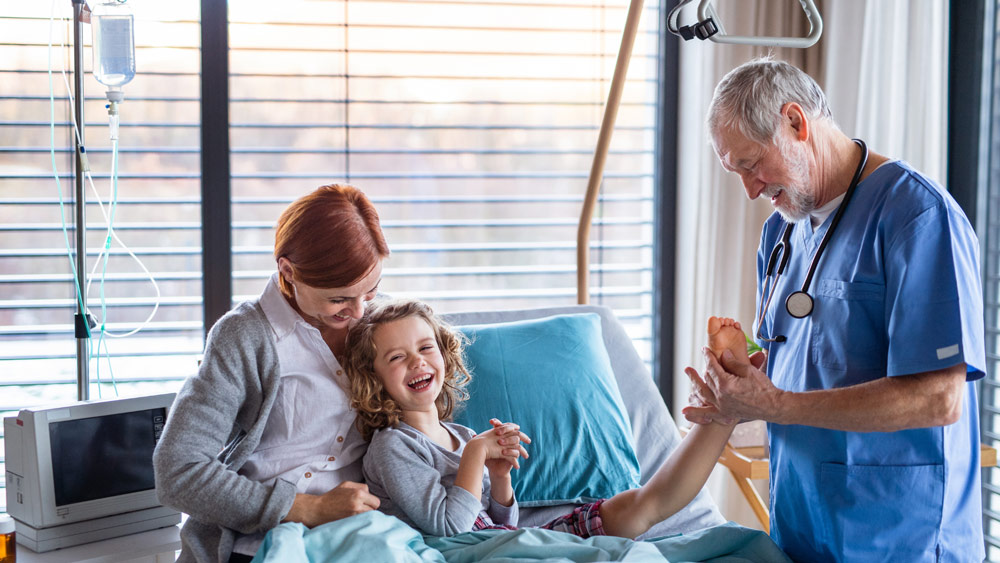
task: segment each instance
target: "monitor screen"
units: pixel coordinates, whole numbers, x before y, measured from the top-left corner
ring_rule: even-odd
[[[51,423],[49,427],[55,503],[60,506],[152,489],[155,485],[151,459],[156,442],[162,430],[166,416],[166,408],[152,409]]]

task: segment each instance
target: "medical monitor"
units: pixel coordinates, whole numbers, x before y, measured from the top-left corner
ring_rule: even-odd
[[[161,506],[156,498],[152,454],[164,426],[174,393],[134,398],[81,402],[53,407],[23,409],[14,417],[4,418],[7,511],[16,521],[19,542],[39,551],[176,524],[180,513]]]

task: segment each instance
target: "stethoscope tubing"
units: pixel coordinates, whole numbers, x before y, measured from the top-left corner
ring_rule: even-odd
[[[801,289],[802,293],[807,293],[821,257],[840,221],[848,205],[859,182],[864,169],[867,163],[869,152],[866,143],[859,139],[852,139],[858,144],[863,151],[854,175],[846,193],[844,199],[838,207],[830,226],[827,232],[823,238],[811,262]]]
[[[794,292],[786,298],[785,307],[790,316],[797,318],[803,318],[812,314],[814,301],[808,291],[823,253],[839,223],[860,181],[863,171],[867,164],[869,153],[866,143],[860,139],[852,139],[862,150],[861,158],[843,199],[836,211],[830,226],[813,256],[800,290]],[[765,278],[763,290],[767,292],[767,299],[763,301],[758,311],[756,335],[758,339],[771,342],[784,342],[786,338],[780,335],[774,338],[765,338],[760,334],[764,316],[769,307],[779,280],[785,269],[791,252],[791,234],[795,224],[787,221],[781,239],[771,251],[765,271]]]

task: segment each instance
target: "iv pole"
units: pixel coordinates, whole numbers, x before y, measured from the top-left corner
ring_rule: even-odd
[[[82,145],[84,138],[84,105],[83,28],[82,14],[85,6],[85,0],[72,0],[74,8],[74,41],[73,48],[74,70],[74,112],[79,134],[73,136],[75,160],[74,178],[76,263],[77,277],[79,284],[76,304],[78,310],[74,317],[74,328],[77,341],[76,349],[77,367],[77,394],[80,401],[89,400],[89,364],[90,356],[88,324],[90,320],[86,307],[86,224],[84,162],[83,152],[86,148]]]

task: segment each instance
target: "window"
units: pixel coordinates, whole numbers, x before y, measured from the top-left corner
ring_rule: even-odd
[[[386,266],[383,292],[429,300],[439,312],[575,304],[575,245],[578,216],[628,7],[627,0],[461,1],[321,1],[228,3],[229,197],[232,222],[232,272],[224,272],[234,303],[258,295],[273,270],[273,223],[291,200],[322,184],[347,181],[363,189],[377,204],[393,254]],[[202,253],[220,243],[202,237],[201,5],[191,0],[168,3],[135,2],[137,76],[124,88],[116,232],[152,273],[160,289],[159,310],[144,331],[124,339],[95,339],[101,346],[100,362],[92,361],[92,398],[115,396],[109,382],[112,368],[120,396],[175,390],[196,368],[204,334]],[[24,405],[76,398],[73,276],[60,217],[59,188],[63,194],[70,244],[73,240],[73,153],[70,104],[61,69],[72,69],[72,6],[57,3],[53,20],[47,4],[21,3],[0,18],[0,411],[7,415]],[[659,7],[651,2],[643,14],[591,237],[591,302],[611,306],[625,323],[645,360],[652,362],[653,238]],[[103,289],[109,330],[121,334],[140,325],[156,303],[154,289],[136,262],[114,242]],[[111,156],[102,86],[90,76],[90,28],[85,26],[86,142],[96,189],[107,202]],[[89,185],[86,196],[88,269],[93,268],[106,239],[106,225]],[[99,265],[87,303],[102,319]],[[54,112],[49,102],[49,53],[53,68]],[[49,138],[53,139],[59,186],[53,175]]]
[[[385,270],[384,292],[430,300],[439,311],[527,307],[575,303],[575,236],[580,207],[628,3],[390,1],[330,2],[314,12],[283,9],[263,18],[254,6],[230,4],[230,75],[234,265],[234,297],[238,300],[258,294],[273,268],[271,227],[282,207],[315,185],[342,180],[358,185],[377,203],[393,254]],[[658,38],[656,9],[650,9],[635,50],[594,231],[594,302],[607,303],[626,318],[649,354],[651,295],[653,163]]]
[[[1000,165],[994,157],[1000,148],[1000,75],[994,71],[992,77],[985,73],[987,88],[983,90],[993,98],[983,103],[983,118],[987,123],[983,130],[985,138],[980,141],[986,149],[979,153],[989,155],[984,166],[988,180],[986,186],[979,188],[985,190],[985,197],[979,197],[977,228],[981,243],[987,365],[987,376],[982,380],[979,392],[981,437],[983,443],[996,448],[1000,447]],[[986,561],[1000,560],[1000,468],[983,468],[983,518],[986,543]],[[987,34],[994,36],[987,41],[982,56],[994,70],[1000,61],[1000,54],[995,51],[996,38],[1000,36],[1000,20],[995,19],[999,12],[994,9],[1000,2],[988,0],[985,4]],[[993,10],[988,4],[994,4]]]
[[[72,68],[72,4],[39,3],[30,3],[8,9],[0,20],[0,182],[0,412],[5,417],[23,406],[76,399],[76,340],[73,333],[73,315],[76,311],[71,251],[74,247],[74,191],[70,90],[72,76],[61,71]],[[194,367],[202,345],[199,257],[199,75],[197,5],[177,3],[162,14],[139,15],[136,22],[137,60],[143,72],[125,88],[126,100],[122,105],[119,196],[114,223],[118,235],[155,276],[161,294],[159,311],[143,332],[125,339],[93,338],[92,347],[102,344],[102,360],[91,364],[91,378],[106,383],[91,392],[92,398],[113,396],[111,367],[121,396],[151,393],[176,386]],[[100,308],[100,269],[93,279],[88,303],[98,318],[107,318],[109,333],[127,333],[147,318],[155,303],[155,290],[139,266],[117,243],[113,243],[105,279],[106,310]],[[95,189],[106,204],[109,198],[111,154],[103,87],[90,75],[90,47],[85,55],[85,136]],[[87,185],[87,266],[93,267],[107,235],[95,193]],[[68,244],[61,225],[63,215],[69,230]],[[50,63],[53,101],[50,105]],[[60,211],[60,192],[66,205]],[[87,27],[84,41],[91,43]]]

